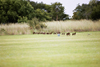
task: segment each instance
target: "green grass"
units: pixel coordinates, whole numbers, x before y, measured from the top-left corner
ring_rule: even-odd
[[[56,35],[10,35],[0,36],[0,67],[100,67],[100,32],[80,32],[76,34],[78,35],[72,36],[66,36],[62,35],[59,37]],[[88,35],[89,34],[91,35]]]

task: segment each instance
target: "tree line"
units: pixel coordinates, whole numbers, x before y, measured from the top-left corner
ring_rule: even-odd
[[[100,0],[90,0],[89,4],[85,4],[79,5],[74,9],[73,18],[74,19],[78,20],[83,19],[97,20],[99,20],[100,18]]]
[[[14,23],[19,22],[19,23],[23,22],[27,22],[29,20],[33,20],[31,19],[36,18],[40,21],[49,21],[56,20],[54,21],[63,20],[67,20],[69,19],[69,15],[64,13],[64,9],[65,9],[60,2],[56,2],[51,4],[52,5],[45,4],[42,2],[38,3],[33,1],[27,0],[0,0],[0,23]],[[98,0],[90,0],[89,4],[86,4],[78,5],[74,10],[72,19],[78,20],[83,19],[87,19],[96,20],[100,19],[100,1]]]
[[[36,18],[40,21],[47,21],[56,20],[56,21],[60,20],[64,20],[69,19],[69,15],[64,13],[64,8],[60,2],[53,3],[50,5],[45,4],[42,2],[38,3],[33,1],[27,0],[0,0],[0,23],[13,23],[20,22],[18,23],[23,22],[27,22],[27,20],[32,20],[32,18]]]

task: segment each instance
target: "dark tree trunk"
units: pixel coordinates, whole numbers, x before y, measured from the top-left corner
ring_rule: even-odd
[[[56,21],[58,21],[58,15],[56,15]]]

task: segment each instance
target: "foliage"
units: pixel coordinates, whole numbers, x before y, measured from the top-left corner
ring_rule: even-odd
[[[34,19],[28,21],[28,23],[31,29],[39,29],[46,28],[46,25],[39,22],[40,21],[36,18],[32,18]]]
[[[1,23],[8,22],[17,22],[18,18],[19,20],[21,16],[22,18],[23,16],[29,18],[27,19],[32,19],[32,18],[34,14],[34,9],[29,3],[29,2],[22,0],[6,0],[4,1],[0,0],[0,21],[1,19],[0,23],[3,22]]]
[[[25,22],[29,21],[27,19],[27,17],[23,17],[25,16],[19,18],[21,19],[18,19],[18,23]]]
[[[79,19],[89,19],[96,20],[100,19],[100,8],[99,10],[100,6],[100,1],[98,0],[91,0],[89,4],[86,4],[78,5],[76,8],[75,10],[74,8],[73,19],[81,20]]]
[[[35,27],[39,22],[37,18],[33,18],[33,19],[28,21],[28,23],[31,29],[32,27],[34,30]]]
[[[55,2],[57,3],[53,3],[51,6],[53,7],[51,9],[52,19],[58,21],[58,20],[62,20],[67,17],[69,16],[65,14],[64,13],[64,8],[60,2]]]
[[[57,2],[53,4],[49,5],[42,3],[44,2],[38,3],[33,1],[27,0],[0,0],[0,23],[10,23],[8,22],[12,23],[21,22],[25,22],[27,21],[22,19],[26,19],[23,17],[26,17],[28,21],[29,20],[33,20],[31,19],[35,17],[39,19],[39,21],[46,21],[57,20],[55,19],[59,20],[62,20],[67,18],[68,20],[68,15],[64,13],[64,8],[61,3],[57,3]],[[58,15],[58,19],[57,18]],[[56,8],[57,7],[59,8]]]
[[[49,20],[47,21],[56,20],[61,20],[66,19],[64,20],[69,19],[69,16],[68,15],[64,13],[64,8],[60,2],[56,2],[51,4],[51,5],[44,4],[43,2],[39,3],[35,2],[37,3],[33,2],[30,2],[30,4],[34,7],[36,15],[36,19],[37,17],[40,21],[44,21]],[[57,17],[58,17],[58,18],[57,19]]]
[[[39,24],[38,24],[34,27],[39,30],[41,28]]]
[[[51,20],[51,16],[50,18],[49,13],[48,14],[45,10],[41,9],[37,9],[35,10],[36,16],[39,20],[40,21],[42,21]]]

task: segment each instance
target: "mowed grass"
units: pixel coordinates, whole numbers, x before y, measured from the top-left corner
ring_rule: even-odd
[[[100,67],[100,32],[79,32],[74,36],[68,36],[62,35],[59,37],[56,35],[36,35],[38,34],[32,35],[10,35],[0,36],[0,67]]]

